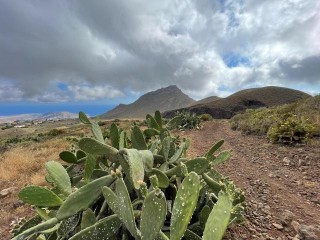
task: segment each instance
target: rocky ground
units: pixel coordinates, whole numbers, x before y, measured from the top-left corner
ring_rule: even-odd
[[[224,149],[230,149],[233,153],[231,159],[219,167],[219,171],[230,177],[237,185],[245,191],[248,206],[245,223],[241,226],[234,226],[228,233],[225,239],[277,239],[311,240],[320,239],[320,150],[319,145],[303,146],[289,146],[272,144],[264,137],[243,135],[239,132],[231,130],[228,121],[216,121],[205,123],[202,129],[197,131],[192,130],[179,133],[180,135],[191,139],[189,154],[193,156],[202,155],[218,140],[225,139]]]

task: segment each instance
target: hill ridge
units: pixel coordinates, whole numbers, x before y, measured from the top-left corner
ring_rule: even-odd
[[[221,99],[221,97],[215,96],[210,96],[205,98],[204,98],[192,103],[187,106],[190,107],[197,105],[206,103]]]
[[[295,102],[303,98],[309,97],[310,95],[301,91],[293,89],[281,87],[273,86],[267,86],[267,87],[244,89],[232,94],[225,98],[216,99],[212,101],[201,103],[201,99],[199,104],[193,104],[190,106],[172,111],[168,111],[164,112],[164,117],[170,117],[174,115],[175,111],[182,110],[186,110],[200,114],[207,113],[218,119],[225,118],[230,118],[239,112],[245,111],[247,109],[257,108],[264,107],[268,107]]]

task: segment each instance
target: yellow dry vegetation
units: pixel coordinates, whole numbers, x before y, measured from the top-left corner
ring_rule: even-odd
[[[0,180],[5,181],[14,181],[18,179],[24,183],[39,184],[39,177],[44,183],[44,163],[49,160],[59,160],[59,153],[65,149],[66,149],[67,142],[63,139],[55,139],[40,143],[33,143],[26,146],[19,146],[11,149],[3,154],[0,158]]]
[[[4,189],[10,188],[12,192],[0,200],[0,239],[10,239],[10,223],[15,222],[21,217],[29,218],[35,213],[28,204],[20,206],[14,206],[18,199],[18,194],[21,188],[26,185],[45,185],[46,183],[44,178],[45,174],[45,162],[51,160],[59,160],[59,154],[61,151],[69,149],[70,144],[64,139],[56,139],[58,138],[39,143],[31,143],[14,147],[8,150],[4,153],[0,155],[0,191]]]

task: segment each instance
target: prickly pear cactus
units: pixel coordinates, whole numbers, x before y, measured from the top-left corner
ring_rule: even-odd
[[[89,119],[83,112],[78,113],[81,122],[91,127],[93,138],[84,137],[78,143],[78,150],[60,152],[60,157],[67,165],[51,161],[46,163],[46,179],[51,187],[28,186],[20,191],[19,196],[22,201],[35,206],[37,215],[30,220],[16,226],[13,230],[13,240],[32,239],[70,239],[74,240],[85,239],[93,240],[108,239],[133,239],[146,240],[161,239],[165,240],[196,239],[221,239],[229,224],[241,222],[245,207],[244,196],[241,190],[235,187],[231,180],[214,170],[215,166],[229,159],[231,155],[229,151],[222,151],[223,140],[218,142],[202,156],[191,159],[186,158],[186,152],[189,145],[189,141],[170,134],[158,110],[154,116],[146,115],[147,129],[142,130],[136,125],[129,129],[119,129],[114,123],[110,126],[108,138],[104,139],[98,124]],[[175,118],[169,125],[182,119]]]
[[[199,195],[200,185],[200,181],[199,176],[194,172],[190,172],[184,179],[177,193],[174,203],[172,211],[172,215],[170,229],[170,240],[178,240],[182,238],[185,232],[190,221],[196,206]]]
[[[168,124],[168,126],[170,129],[174,129],[174,128],[182,130],[185,129],[199,129],[201,126],[201,118],[194,113],[192,113],[188,111],[183,111],[181,112],[176,112],[176,116],[171,119]]]

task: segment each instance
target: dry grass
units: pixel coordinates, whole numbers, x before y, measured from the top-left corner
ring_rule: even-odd
[[[12,181],[19,177],[19,180],[25,182],[29,182],[32,175],[32,177],[40,172],[43,168],[44,163],[49,160],[57,160],[59,152],[66,148],[66,142],[63,140],[56,140],[58,139],[40,143],[34,143],[27,146],[20,146],[12,149],[4,153],[0,158],[0,179],[3,181]]]
[[[49,160],[58,160],[60,152],[67,149],[69,144],[65,139],[54,139],[39,143],[32,143],[22,146],[15,147],[9,150],[0,156],[0,190],[8,188],[13,188],[13,192],[9,195],[1,199],[0,206],[0,239],[10,239],[9,226],[12,221],[25,216],[29,217],[33,215],[33,211],[30,206],[26,205],[15,207],[14,206],[18,199],[17,195],[19,191],[23,186],[31,184],[36,185],[45,185],[44,175],[45,171],[44,166],[45,162]]]

